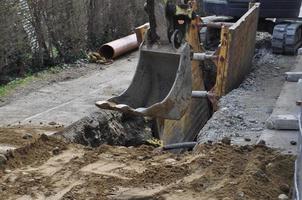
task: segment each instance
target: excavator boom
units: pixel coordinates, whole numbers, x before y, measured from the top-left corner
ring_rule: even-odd
[[[135,75],[128,89],[120,95],[105,101],[100,101],[95,104],[100,108],[105,109],[115,110],[126,113],[164,119],[179,120],[185,113],[188,108],[191,99],[192,91],[191,54],[191,47],[185,40],[189,24],[192,17],[192,10],[189,4],[182,3],[175,0],[147,0],[145,8],[149,16],[150,28],[147,33],[145,39],[140,48],[140,55]],[[181,24],[177,23],[179,19],[183,22]]]
[[[251,9],[235,23],[212,23],[215,27],[219,26],[221,30],[220,44],[215,51],[205,51],[200,41],[199,31],[202,26],[212,24],[204,21],[196,15],[197,4],[195,0],[188,1],[184,0],[148,0],[145,9],[148,13],[150,26],[140,47],[140,54],[135,75],[128,89],[118,96],[105,101],[100,101],[96,103],[98,107],[137,115],[148,116],[155,122],[152,127],[154,135],[163,141],[163,144],[170,144],[182,142],[192,142],[211,116],[213,110],[217,109],[217,100],[239,85],[250,69],[253,57],[260,4],[251,4]],[[217,73],[213,76],[205,74],[203,70],[205,61],[212,63],[212,67]],[[205,85],[206,80],[211,84]],[[246,45],[242,45],[243,40]]]

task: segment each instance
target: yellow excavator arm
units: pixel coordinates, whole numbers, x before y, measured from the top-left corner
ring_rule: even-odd
[[[196,5],[196,1],[176,0],[146,0],[145,9],[149,17],[150,27],[140,48],[140,53],[139,60],[134,77],[128,89],[118,96],[105,101],[100,101],[95,104],[100,108],[105,109],[115,110],[126,113],[151,117],[156,121],[158,134],[165,144],[192,140],[196,134],[196,130],[203,126],[209,117],[209,109],[207,99],[192,99],[192,90],[204,90],[203,79],[199,61],[192,61],[193,53],[200,53],[201,51],[198,26],[199,18],[195,13]],[[203,118],[200,121],[199,117]]]

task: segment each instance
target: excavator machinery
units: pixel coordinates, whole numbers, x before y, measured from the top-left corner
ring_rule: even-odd
[[[128,89],[122,94],[107,101],[99,102],[96,105],[101,108],[110,109],[132,114],[165,118],[170,119],[180,119],[187,108],[190,99],[192,88],[190,54],[191,49],[189,44],[183,39],[187,33],[187,27],[193,15],[184,5],[180,6],[173,4],[173,1],[146,1],[145,9],[149,16],[150,26],[145,40],[140,47],[140,53],[138,65],[132,82]],[[176,24],[178,18],[182,18],[183,24]],[[174,106],[176,103],[178,106]]]
[[[218,26],[214,23],[206,23],[196,14],[198,2],[194,0],[147,0],[145,6],[149,19],[149,27],[139,48],[139,59],[134,77],[129,87],[121,94],[108,100],[95,102],[97,107],[121,112],[127,115],[138,115],[151,118],[154,123],[153,130],[154,135],[162,141],[164,145],[178,143],[191,142],[195,140],[199,132],[209,119],[217,106],[217,99],[239,85],[249,71],[254,53],[254,49],[258,17],[259,5],[255,4],[238,22],[227,24],[218,24],[222,29],[219,47],[212,51],[205,51],[204,46],[200,40],[200,27],[205,26]],[[205,61],[214,63],[213,70],[218,73],[207,75],[204,71],[204,65]],[[242,46],[239,42],[244,39],[247,45]],[[240,38],[236,43],[234,37]],[[240,49],[238,53],[234,51]]]
[[[274,53],[279,54],[288,54],[292,55],[296,54],[297,50],[302,44],[302,20],[299,16],[301,4],[302,0],[256,0],[261,3],[259,19],[258,30],[268,32],[272,34],[272,48]],[[234,18],[230,21],[235,21],[243,15],[247,11],[250,0],[203,0],[203,8],[206,15],[229,16]],[[203,35],[206,35],[206,31],[213,36],[213,29],[208,29],[204,28],[202,32]],[[203,37],[204,43],[209,43],[208,38],[209,40],[210,36],[206,36],[208,37]],[[256,2],[255,0],[252,2]]]
[[[194,55],[202,54],[199,38],[199,30],[198,26],[200,19],[195,12],[197,3],[196,1],[180,0],[147,0],[145,6],[145,10],[148,14],[150,26],[140,47],[140,52],[139,59],[135,75],[128,89],[118,96],[105,101],[100,101],[95,104],[100,108],[119,111],[124,113],[144,116],[153,118],[155,122],[154,131],[158,137],[166,143],[174,143],[187,141],[191,141],[195,138],[197,133],[210,117],[209,101],[205,98],[192,98],[192,93],[196,96],[204,93],[204,86],[200,62],[192,60]]]
[[[206,9],[212,3],[217,4],[215,9],[207,9],[214,12],[218,12],[222,2],[225,6],[225,14],[233,17],[197,17],[197,2],[193,0],[146,0],[145,9],[149,17],[149,28],[143,37],[138,37],[142,42],[139,49],[140,53],[135,75],[129,87],[120,95],[104,101],[95,102],[99,108],[113,110],[132,115],[137,115],[152,118],[155,123],[153,132],[163,143],[167,151],[180,147],[197,145],[194,140],[211,115],[217,108],[217,99],[239,86],[251,69],[254,52],[259,17],[265,17],[264,6],[260,12],[260,3],[250,3],[247,11],[245,7],[248,0],[205,0]],[[277,24],[274,29],[275,40],[280,39],[280,47],[276,41],[273,45],[276,52],[293,52],[300,41],[299,35],[301,26],[298,22],[284,21],[286,27],[282,29],[283,24]],[[200,39],[209,38],[215,38],[215,35],[220,39],[210,50],[206,50],[207,45]],[[215,30],[210,37],[205,37],[199,32],[205,28]],[[230,2],[240,5],[244,2],[239,10],[229,10]],[[212,74],[205,73],[206,63],[210,63]],[[290,14],[286,17],[295,17],[298,12]],[[280,12],[284,18],[286,12]],[[286,2],[280,0],[277,2]]]

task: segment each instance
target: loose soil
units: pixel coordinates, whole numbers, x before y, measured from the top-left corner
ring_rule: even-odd
[[[20,147],[24,147],[24,146],[33,142],[43,134],[47,134],[54,133],[58,131],[63,129],[64,128],[60,126],[56,126],[42,127],[44,126],[38,127],[32,127],[28,126],[26,127],[22,126],[19,126],[15,127],[10,127],[6,128],[0,127],[0,149],[2,145],[3,146],[9,146],[17,148]]]
[[[195,153],[175,154],[162,152],[149,146],[131,147],[124,147],[103,145],[94,149],[64,142],[58,139],[43,135],[31,144],[9,153],[7,162],[0,174],[0,191],[2,199],[107,199],[186,199],[223,200],[232,199],[275,200],[282,193],[289,195],[289,189],[292,183],[294,160],[293,156],[282,155],[277,152],[262,146],[249,146],[239,147],[222,144],[208,145],[200,145]]]
[[[49,128],[41,129],[22,127],[12,127],[0,129],[0,145],[10,145],[21,148],[6,153],[7,160],[5,164],[1,163],[0,178],[0,194],[3,199],[167,199],[236,200],[276,200],[280,194],[290,195],[294,166],[294,156],[284,155],[262,146],[232,146],[218,143],[213,145],[205,144],[200,145],[194,153],[177,154],[163,153],[149,146],[132,147],[112,146],[104,145],[103,142],[96,144],[89,139],[102,138],[107,141],[106,132],[121,133],[112,139],[113,143],[104,143],[115,145],[126,145],[118,143],[128,131],[134,136],[138,133],[132,126],[121,127],[107,120],[109,125],[105,131],[99,129],[104,125],[98,123],[98,118],[91,116],[65,130],[65,136],[71,136],[70,132],[74,134],[70,140],[63,140],[43,135],[59,128],[54,126]],[[281,56],[276,56],[271,53],[268,46],[270,38],[266,35],[258,35],[257,51],[252,72],[243,84],[220,101],[220,109],[208,123],[200,134],[199,141],[208,143],[208,140],[219,141],[226,136],[231,137],[233,144],[235,140],[246,141],[250,144],[256,141],[264,127],[265,120],[272,111],[284,80],[283,75],[295,62],[293,57]],[[80,143],[76,139],[84,141],[83,145],[100,146],[95,149],[67,142],[74,142]],[[35,91],[40,84],[34,84],[23,92]],[[74,76],[64,75],[65,71],[58,80],[68,80]],[[54,76],[41,84],[51,84],[52,80],[56,81]],[[33,136],[24,140],[23,135],[28,133]],[[23,95],[22,89],[15,95]],[[80,67],[84,74],[87,69]],[[144,122],[140,128],[145,129]],[[4,103],[10,102],[8,98]]]
[[[142,117],[124,114],[114,111],[102,110],[98,112],[95,112],[72,124],[65,129],[61,131],[54,134],[59,137],[63,137],[66,141],[92,147],[97,147],[104,144],[112,145],[127,146],[136,146],[144,144],[149,140],[153,138],[151,127],[153,122]]]

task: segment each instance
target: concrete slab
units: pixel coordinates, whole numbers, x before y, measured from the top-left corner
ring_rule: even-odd
[[[276,105],[271,116],[270,117],[267,122],[268,128],[279,129],[294,129],[298,130],[299,128],[298,115],[299,117],[300,107],[296,103],[300,94],[298,84],[297,82],[285,82],[281,94],[277,100]],[[264,140],[267,146],[278,149],[284,153],[290,153],[297,154],[298,150],[298,146],[292,144],[298,144],[299,140],[299,131],[289,130],[273,130],[265,129],[262,133],[258,141]],[[298,56],[296,65],[293,68],[292,72],[302,72],[302,56]]]
[[[298,146],[296,145],[292,145],[291,142],[296,142],[296,144],[298,144],[299,132],[297,131],[285,131],[275,130],[271,130],[265,129],[258,142],[262,140],[265,141],[267,146],[273,148],[280,150],[282,153],[287,154],[292,154],[297,155],[298,151]]]
[[[291,82],[285,82],[285,83],[281,92],[280,95],[277,100],[276,105],[273,111],[272,116],[285,115],[291,115],[298,116],[299,112],[299,108],[296,104],[297,98],[297,92],[298,88],[297,83]]]
[[[297,94],[299,94],[299,88],[297,82],[285,82],[282,90],[279,97],[278,98],[276,104],[272,113],[270,117],[267,122],[267,125],[269,129],[291,129],[298,130],[299,127],[298,124],[299,106],[297,106],[297,100],[299,99]],[[297,64],[293,67],[293,71],[287,73],[296,73],[296,71],[302,71],[302,56],[297,57]]]

